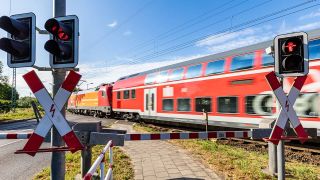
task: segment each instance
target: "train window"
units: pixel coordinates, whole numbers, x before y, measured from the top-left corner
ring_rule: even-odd
[[[119,90],[117,93],[117,99],[121,99],[121,92]]]
[[[174,103],[173,99],[163,99],[162,102],[162,110],[165,111],[173,111],[173,103]]]
[[[183,75],[183,68],[178,68],[180,69],[176,69],[171,72],[173,73],[171,73],[169,78],[171,81],[178,80],[182,79]]]
[[[150,84],[154,83],[157,75],[158,74],[154,73],[152,74],[148,74],[145,80],[145,84]]]
[[[234,57],[231,63],[231,71],[241,70],[246,69],[252,68],[253,67],[253,63],[254,55],[252,54],[248,54],[246,55]]]
[[[137,90],[133,89],[131,91],[131,98],[134,99],[136,98],[136,91]]]
[[[102,97],[106,97],[106,92],[105,91],[101,91],[102,95],[101,93]]]
[[[274,105],[272,95],[268,94],[260,94],[258,95],[246,96],[245,99],[245,109],[247,114],[266,115],[272,115],[272,109]]]
[[[157,77],[157,82],[160,83],[166,82],[168,78],[168,71],[163,71],[162,73],[161,71]]]
[[[262,57],[262,64],[263,66],[267,66],[274,65],[274,59],[272,55],[266,54],[264,53]]]
[[[204,112],[202,111],[209,112],[213,112],[211,111],[211,107],[212,101],[211,103],[211,98],[195,98],[195,108],[196,112]]]
[[[238,97],[218,97],[218,112],[221,113],[237,113],[238,111]]]
[[[209,62],[206,69],[206,75],[215,74],[223,73],[224,69],[224,67],[225,61],[223,60],[219,60],[217,61]]]
[[[316,93],[303,93],[301,94],[300,94],[296,101],[294,105],[294,108],[297,113],[298,116],[305,117],[319,117],[320,115],[320,110],[319,106],[320,102],[320,94]]]
[[[309,58],[310,60],[315,59],[319,59],[320,57],[320,39],[316,40],[314,40],[309,42]]]
[[[201,71],[202,65],[200,64],[192,66],[190,66],[188,67],[186,75],[186,78],[192,78],[201,76]]]
[[[125,90],[124,92],[123,90],[123,99],[129,99],[130,90],[129,92],[129,90]]]
[[[181,99],[183,98],[177,100],[178,108],[177,110],[180,111],[190,111],[191,107],[190,103],[190,99],[186,98]]]

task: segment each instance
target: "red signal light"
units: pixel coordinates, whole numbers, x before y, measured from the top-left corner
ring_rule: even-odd
[[[71,29],[69,27],[53,18],[51,19],[50,19],[45,23],[45,27],[47,30],[48,31],[59,39],[65,41],[67,41],[71,39]]]
[[[291,52],[289,53],[294,52],[294,50],[297,45],[293,42],[288,42],[286,46],[284,47],[287,48],[288,52]]]
[[[66,41],[70,39],[68,35],[69,34],[66,34],[61,28],[59,29],[57,34],[58,34],[59,39]]]

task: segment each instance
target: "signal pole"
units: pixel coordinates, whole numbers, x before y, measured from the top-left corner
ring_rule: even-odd
[[[51,167],[51,180],[60,180],[65,179],[65,152],[52,152]],[[65,78],[66,74],[66,70],[64,69],[53,69],[52,73],[53,77],[53,86],[52,91],[53,97],[55,96],[57,92]],[[64,16],[66,15],[66,0],[53,0],[53,17]],[[63,146],[64,142],[55,127],[53,127],[51,133],[51,145],[54,146]],[[64,117],[65,115],[65,107],[63,107],[61,111]]]

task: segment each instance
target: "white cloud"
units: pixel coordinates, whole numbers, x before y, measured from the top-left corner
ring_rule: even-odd
[[[314,22],[305,24],[295,25],[287,25],[286,21],[282,21],[280,25],[276,27],[274,27],[267,25],[257,28],[249,28],[241,31],[235,32],[230,33],[230,32],[223,33],[211,36],[207,38],[197,42],[195,45],[199,47],[204,47],[209,50],[210,53],[216,53],[223,52],[241,47],[250,45],[269,40],[273,39],[276,35],[280,34],[291,33],[289,32],[307,31],[318,28],[320,27],[320,22]]]
[[[129,30],[125,31],[123,34],[124,36],[128,36],[132,34],[133,33]]]
[[[33,96],[32,92],[29,87],[26,83],[22,76],[28,72],[32,70],[32,68],[17,68],[16,73],[16,88],[20,96],[20,97],[25,96]],[[52,85],[49,83],[52,83],[52,73],[49,71],[39,71],[35,70],[38,76],[43,83],[47,90],[51,93],[52,91]],[[12,69],[8,68],[9,67],[4,66],[4,75],[8,76],[9,78],[9,83],[11,86],[12,80]]]
[[[302,16],[298,18],[300,19],[298,20],[302,20],[314,18],[320,16],[320,9],[317,9],[319,10],[310,13]]]
[[[250,45],[264,41],[270,40],[274,35],[275,34],[270,31],[270,26],[264,26],[260,28],[249,28],[242,31],[234,32],[228,32],[215,35],[209,37],[196,43],[196,46],[201,47],[206,47],[211,53],[215,53],[222,52],[234,49],[241,47]]]
[[[94,84],[89,86],[92,87],[97,86],[103,83],[107,83],[114,82],[121,77],[153,69],[156,67],[161,67],[172,64],[200,57],[205,55],[194,55],[196,56],[180,57],[176,57],[172,58],[169,60],[158,62],[150,62],[135,64],[123,64],[110,67],[106,67],[106,66],[101,64],[99,65],[94,65],[84,64],[79,66],[80,70],[80,74],[83,74],[82,79],[87,81],[88,83],[92,83]],[[86,89],[86,83],[83,83],[81,86],[82,89]],[[130,60],[126,58],[127,63],[128,62],[134,62],[133,60],[129,61]],[[118,57],[120,62],[121,58],[123,62],[123,58]]]
[[[231,40],[232,39],[234,39],[240,36],[244,36],[254,34],[255,32],[255,30],[250,28],[243,31],[231,33],[230,32],[222,33],[208,37],[208,38],[201,40],[196,43],[196,45],[201,47],[202,46],[208,46],[215,45],[219,44],[224,43]]]
[[[312,30],[320,27],[320,22],[316,22],[312,23],[306,24],[296,27],[298,28],[294,28],[293,31],[303,31],[301,30],[305,31]]]
[[[116,27],[118,24],[116,20],[111,23],[107,25],[111,28],[112,28]]]

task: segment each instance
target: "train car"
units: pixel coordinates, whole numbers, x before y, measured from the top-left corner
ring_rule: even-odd
[[[208,112],[209,125],[238,128],[255,128],[259,127],[266,122],[270,122],[276,119],[276,101],[272,91],[265,78],[266,74],[274,70],[274,60],[272,56],[265,53],[265,48],[269,47],[274,42],[269,41],[229,51],[183,62],[120,78],[114,85],[112,98],[113,111],[116,115],[131,119],[150,119],[165,122],[172,122],[192,124],[203,124],[203,111]],[[319,94],[320,90],[320,30],[309,32],[309,63],[310,69],[308,77],[299,97],[295,103],[294,107],[304,126],[320,129],[320,98]],[[284,91],[288,92],[294,79],[292,78],[285,78],[284,83]]]
[[[103,84],[98,88],[90,90],[80,91],[74,92],[69,99],[68,104],[68,110],[74,113],[87,115],[91,115],[95,116],[100,117],[110,116],[112,113],[112,84]]]

